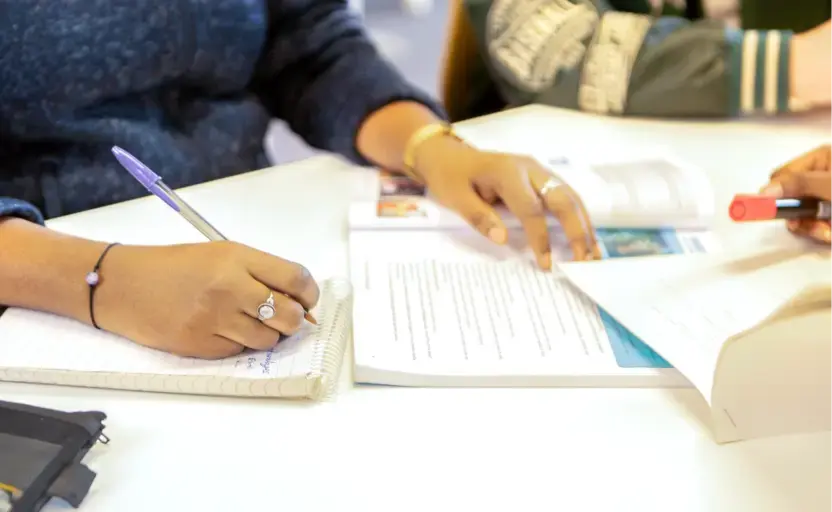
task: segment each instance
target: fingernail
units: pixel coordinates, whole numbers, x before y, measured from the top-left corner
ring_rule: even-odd
[[[504,229],[497,227],[493,227],[488,230],[487,235],[490,240],[495,243],[501,245],[505,243],[507,238],[507,235]]]
[[[811,236],[820,241],[826,243],[832,242],[832,232],[830,232],[830,226],[822,223],[815,225],[810,232]]]
[[[551,253],[544,253],[538,257],[538,264],[542,270],[547,270],[551,269]]]
[[[778,183],[770,183],[761,189],[760,194],[763,195],[773,197],[782,197],[783,193],[783,187]]]

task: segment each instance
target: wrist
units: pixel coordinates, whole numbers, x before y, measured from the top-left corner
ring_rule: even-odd
[[[89,323],[89,287],[85,280],[86,275],[91,271],[106,244],[60,234],[20,219],[8,219],[0,222],[0,237],[3,247],[0,256],[0,304],[45,311]]]
[[[446,156],[448,152],[461,147],[469,147],[455,132],[451,124],[441,122],[435,122],[423,126],[413,132],[407,142],[403,157],[403,164],[406,174],[420,181],[424,181],[426,171],[435,167],[433,163],[439,158]]]
[[[427,181],[430,177],[431,172],[435,169],[441,169],[443,162],[453,159],[452,155],[459,150],[466,150],[472,148],[452,132],[443,134],[439,134],[423,141],[413,152],[413,158],[411,164],[411,169],[407,172],[413,175],[422,181]]]
[[[796,110],[804,110],[816,105],[829,104],[829,81],[830,62],[819,57],[818,52],[821,48],[811,31],[806,33],[798,34],[792,38],[790,48],[790,98]],[[830,45],[828,41],[821,41],[820,44]]]
[[[96,288],[92,306],[98,328],[119,334],[129,339],[135,339],[135,333],[130,330],[142,320],[136,319],[136,303],[143,295],[145,290],[154,290],[153,286],[148,284],[152,277],[158,274],[156,263],[158,259],[158,251],[164,251],[165,247],[125,245],[119,245],[112,248],[102,260],[98,271],[100,281]]]
[[[389,104],[373,113],[363,122],[357,135],[356,142],[357,148],[362,156],[382,168],[399,172],[405,171],[404,160],[407,146],[417,132],[427,126],[433,125],[442,121],[434,112],[424,105],[408,101],[402,101]]]

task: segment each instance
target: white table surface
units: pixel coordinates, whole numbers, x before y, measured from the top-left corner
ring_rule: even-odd
[[[387,511],[502,510],[732,512],[810,512],[830,509],[830,433],[824,432],[717,446],[708,435],[705,404],[693,390],[604,389],[406,389],[350,386],[348,359],[342,389],[335,402],[315,405],[268,400],[184,396],[1,383],[1,398],[67,410],[99,409],[107,413],[108,446],[97,446],[85,460],[99,475],[81,510],[85,512],[178,511]],[[733,192],[757,190],[775,164],[830,138],[828,115],[770,122],[669,123],[600,119],[537,106],[469,123],[461,132],[483,146],[519,152],[557,151],[562,148],[604,151],[614,141],[619,145],[660,144],[709,172],[715,184],[718,211],[724,211]],[[334,158],[322,157],[187,189],[183,195],[221,230],[238,240],[305,263],[318,278],[347,274],[346,211],[351,200],[373,197],[375,178],[370,170],[350,168]],[[201,240],[198,234],[156,200],[144,199],[52,221],[56,229],[101,239],[161,243]],[[778,227],[734,226],[720,218],[714,226],[729,244],[788,241]],[[48,510],[66,509],[53,501]]]

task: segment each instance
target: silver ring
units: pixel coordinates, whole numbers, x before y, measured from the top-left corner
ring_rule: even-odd
[[[270,292],[268,297],[265,302],[260,304],[257,309],[258,316],[258,320],[263,321],[267,320],[271,318],[275,315],[275,307],[274,296],[272,292]]]
[[[554,177],[550,177],[539,190],[539,195],[545,198],[549,193],[562,185],[562,182],[558,179]]]

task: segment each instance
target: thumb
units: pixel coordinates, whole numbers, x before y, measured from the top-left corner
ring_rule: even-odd
[[[829,201],[832,194],[832,173],[825,171],[815,171],[811,172],[800,172],[788,173],[780,176],[764,189],[763,193],[777,197],[792,198],[804,198],[809,197]]]
[[[466,220],[474,228],[493,242],[501,245],[506,243],[508,237],[506,229],[501,219],[492,207],[488,204],[469,186],[462,186],[447,195],[444,202]]]

